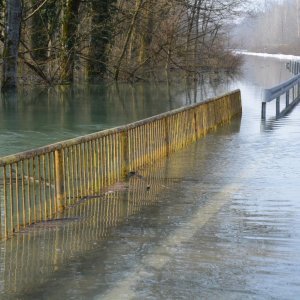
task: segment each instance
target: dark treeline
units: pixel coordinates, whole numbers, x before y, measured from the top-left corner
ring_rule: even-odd
[[[98,82],[106,79],[128,81],[156,79],[160,80],[161,70],[171,71],[182,70],[187,74],[196,73],[202,70],[218,68],[231,69],[237,65],[237,59],[226,49],[228,45],[228,24],[239,13],[244,0],[130,0],[126,1],[114,0],[0,0],[2,69],[2,91],[13,89],[20,83],[33,83],[58,84],[71,83],[75,80],[82,80],[90,82]]]
[[[291,54],[299,55],[300,33],[300,0],[286,0],[282,1],[274,0],[268,0],[261,3],[262,4],[256,12],[244,20],[236,29],[234,39],[239,48],[260,52]]]

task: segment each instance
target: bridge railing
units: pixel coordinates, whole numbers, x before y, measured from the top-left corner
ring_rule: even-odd
[[[20,234],[13,239],[2,241],[0,252],[1,270],[0,274],[1,294],[5,291],[21,292],[37,282],[37,278],[47,280],[51,274],[58,271],[68,261],[71,256],[78,255],[85,255],[87,251],[98,249],[100,243],[109,235],[112,230],[131,216],[140,212],[143,208],[156,206],[161,198],[159,194],[170,189],[181,177],[188,172],[188,166],[181,168],[179,175],[176,168],[165,168],[166,162],[161,160],[148,168],[141,171],[142,177],[132,175],[126,184],[128,188],[120,187],[110,188],[110,191],[96,197],[92,197],[64,211],[64,218],[49,223],[45,222],[31,228],[27,228]],[[57,255],[57,248],[64,249]],[[175,174],[175,178],[166,177]],[[145,188],[151,186],[149,190]],[[98,241],[96,245],[94,240]]]
[[[232,116],[241,113],[241,105],[240,90],[222,96],[155,116],[127,125],[95,133],[9,156],[0,159],[0,237],[8,238],[15,232],[33,223],[57,218],[64,208],[80,201],[84,196],[97,194],[105,188],[125,178],[128,172],[136,170],[194,141],[219,124],[230,120]]]
[[[286,63],[286,67],[292,74],[296,75],[300,73],[300,61],[290,60],[292,61],[290,61]]]
[[[284,112],[286,112],[290,108],[299,100],[300,92],[300,73],[287,81],[269,89],[265,89],[263,92],[261,115],[262,119],[266,119],[266,104],[271,101],[276,100],[276,117],[279,117],[282,112],[280,110],[280,97],[284,95],[285,95],[285,107]]]

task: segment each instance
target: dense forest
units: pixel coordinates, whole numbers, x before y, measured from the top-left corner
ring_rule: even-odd
[[[196,74],[203,71],[218,68],[230,69],[236,67],[239,60],[228,51],[228,30],[233,19],[241,12],[244,1],[236,0],[132,0],[125,1],[119,0],[0,0],[1,28],[1,41],[2,63],[1,85],[2,91],[14,89],[21,83],[29,84],[42,83],[50,85],[71,83],[76,81],[99,82],[105,80],[128,81],[133,82],[139,80],[162,80],[160,76],[166,72],[181,70],[186,74]]]
[[[262,1],[260,7],[257,8],[256,13],[244,19],[236,28],[234,35],[235,44],[240,48],[258,52],[278,53],[299,55],[300,35],[300,0],[287,0],[283,1],[275,0],[269,0],[267,1]]]

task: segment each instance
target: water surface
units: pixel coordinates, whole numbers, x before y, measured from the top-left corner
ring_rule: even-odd
[[[171,101],[159,102],[157,97],[151,109],[141,102],[136,115],[125,105],[123,109],[113,101],[107,103],[105,115],[110,122],[102,122],[105,128],[143,116],[202,99],[203,95],[210,97],[215,93],[240,88],[242,92],[243,116],[219,128],[194,144],[139,172],[140,176],[132,176],[128,182],[118,185],[104,195],[84,201],[66,211],[67,220],[59,220],[34,226],[17,235],[13,239],[1,243],[0,264],[0,294],[3,299],[296,299],[300,293],[300,206],[299,202],[300,158],[298,154],[300,147],[300,107],[296,107],[288,116],[278,120],[273,118],[274,107],[270,103],[266,122],[260,122],[260,104],[262,88],[271,86],[288,78],[290,74],[285,69],[285,61],[253,56],[247,58],[240,79],[219,82],[210,90],[208,84],[188,91],[179,91],[171,97]],[[46,110],[61,111],[61,120],[68,119],[68,130],[61,130],[62,136],[75,135],[79,125],[83,133],[83,114],[77,113],[79,123],[62,113],[64,103],[55,107],[50,105]],[[102,126],[97,116],[97,101],[85,100],[92,105],[86,118],[88,126]],[[10,107],[12,115],[23,114],[20,109]],[[56,134],[44,132],[49,140]],[[128,108],[128,116],[124,117],[124,108]],[[2,113],[9,108],[2,106]],[[88,106],[82,105],[82,111]]]

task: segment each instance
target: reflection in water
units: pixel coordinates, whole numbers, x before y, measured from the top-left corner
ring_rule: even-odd
[[[48,276],[57,271],[67,262],[74,257],[80,256],[89,251],[99,248],[99,244],[108,237],[115,227],[124,222],[133,215],[138,213],[146,206],[156,205],[159,193],[170,187],[176,181],[165,179],[165,171],[164,162],[160,161],[159,165],[154,166],[161,172],[153,172],[153,167],[142,172],[142,176],[132,176],[128,182],[117,184],[101,196],[88,199],[78,205],[71,207],[57,220],[37,224],[29,227],[23,232],[11,239],[1,243],[1,290],[0,295],[15,295],[28,292],[38,285],[42,284],[48,280]]]
[[[222,94],[242,85],[251,88],[255,85],[258,89],[271,87],[289,78],[291,74],[286,70],[284,61],[267,58],[247,56],[245,60],[245,64],[241,74],[233,75],[212,73],[208,75],[202,75],[198,81],[155,83],[138,83],[133,85],[123,84],[62,86],[46,89],[37,88],[33,89],[25,89],[18,94],[5,97],[0,94],[0,156],[19,152],[77,136],[125,124],[189,104],[202,101],[208,98]],[[261,100],[260,91],[253,105],[260,105],[255,102]]]
[[[136,175],[131,176],[127,182],[117,184],[111,187],[101,196],[88,199],[70,208],[57,220],[38,224],[31,226],[10,240],[1,242],[1,259],[0,263],[1,271],[1,287],[0,296],[7,297],[14,297],[23,295],[21,299],[32,299],[39,298],[40,289],[47,289],[46,285],[54,278],[64,276],[63,268],[70,264],[79,257],[105,249],[110,249],[110,240],[114,239],[115,231],[139,222],[139,214],[146,213],[150,218],[154,207],[159,215],[161,206],[166,204],[162,194],[173,194],[189,175],[191,171],[190,166],[199,161],[199,155],[195,154],[182,164],[172,162],[172,157],[168,160],[160,160],[155,164],[141,171]],[[221,132],[221,138],[239,131],[240,117],[232,124],[223,128]],[[207,169],[205,157],[209,154],[205,144],[193,145],[192,149],[197,147],[201,157],[202,168]],[[158,215],[153,215],[157,220],[157,225],[163,229],[168,220],[160,219]],[[136,242],[147,245],[147,241],[140,236],[136,236]],[[124,240],[125,246],[124,255],[130,254],[126,240],[126,230]],[[76,262],[74,268],[69,275],[76,276]],[[215,150],[223,147],[222,143],[217,143]],[[174,199],[168,205],[172,206],[178,201]],[[103,276],[107,275],[103,269]],[[180,208],[177,213],[181,215]]]
[[[275,85],[291,76],[284,68],[284,62],[271,59],[247,57],[242,78],[233,83],[224,81],[218,85],[218,89],[238,87],[242,90],[243,118],[218,129],[195,144],[140,172],[143,177],[132,177],[124,184],[115,186],[109,193],[98,198],[89,199],[67,211],[68,219],[31,227],[25,232],[1,244],[0,265],[0,299],[122,299],[131,296],[136,299],[296,299],[300,292],[300,215],[299,192],[300,168],[300,110],[298,106],[287,116],[269,125],[277,130],[261,131],[261,90]],[[104,110],[108,120],[116,118],[113,101],[117,101],[116,110],[123,119],[137,117],[148,109],[146,89],[135,86],[123,90],[119,87],[119,98],[106,103]],[[214,93],[203,85],[186,96],[185,88],[173,94],[163,103],[158,103],[159,95],[154,105],[167,110],[171,105],[183,105]],[[95,106],[87,113],[87,120],[91,120],[93,109],[98,110],[95,119],[101,114],[97,101],[87,100],[83,97],[82,101]],[[27,113],[33,109],[17,102],[17,106]],[[11,117],[17,113],[17,108],[5,108],[8,114],[13,109]],[[80,113],[76,113],[79,121],[74,126],[82,126]],[[117,87],[110,89],[110,94],[115,96]],[[0,120],[0,124],[9,124],[8,120]],[[165,95],[175,90],[166,88]],[[74,98],[79,97],[80,92],[74,92]],[[0,110],[2,117],[4,108],[2,103]],[[156,107],[151,109],[151,113],[160,109]],[[84,110],[86,105],[77,103]],[[134,111],[130,111],[138,101]],[[144,97],[139,94],[143,89]],[[71,103],[68,109],[74,109]],[[71,119],[71,115],[65,117]]]
[[[300,98],[292,102],[293,103],[283,109],[278,116],[274,117],[270,117],[268,120],[264,119],[261,120],[261,130],[264,131],[271,131],[281,126],[285,126],[285,122],[280,120],[280,119],[288,117],[293,111],[299,103],[300,102]],[[283,102],[281,99],[281,104],[282,106]]]
[[[288,60],[283,57],[280,59],[269,57],[245,56],[244,60],[245,62],[242,72],[244,78],[248,84],[265,88],[270,88],[279,84],[283,82],[292,77],[290,73],[286,68],[286,63]]]
[[[8,98],[0,98],[0,157],[30,149],[109,128],[130,123],[151,116],[192,103],[201,101],[228,91],[230,79],[223,80],[215,78],[216,85],[209,88],[205,86],[210,84],[212,80],[207,76],[199,86],[197,82],[177,84],[171,83],[147,83],[130,85],[126,84],[70,86],[62,86],[43,90],[39,89],[26,90]]]

